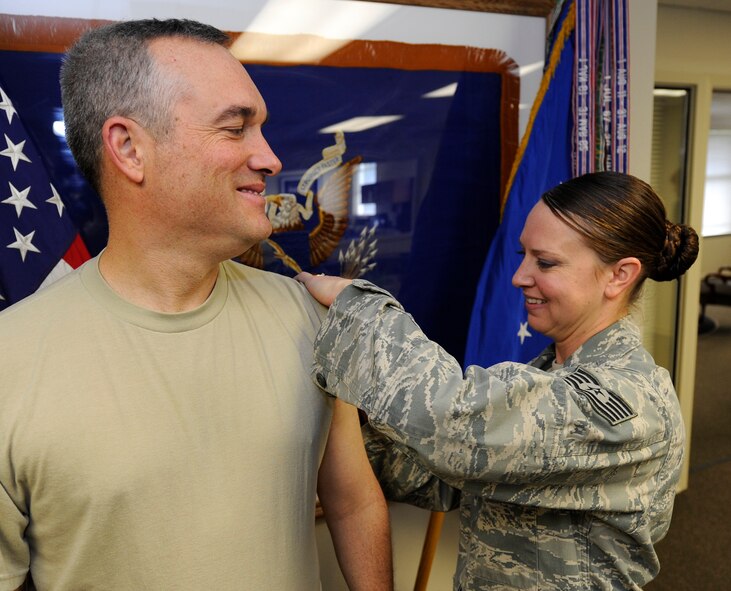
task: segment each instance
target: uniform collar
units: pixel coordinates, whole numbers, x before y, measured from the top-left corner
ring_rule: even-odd
[[[564,361],[563,367],[567,369],[581,365],[600,363],[609,363],[626,356],[629,351],[641,346],[640,328],[631,320],[629,316],[625,316],[605,329],[594,335],[585,342]],[[551,344],[537,357],[530,364],[542,369],[548,369],[555,358],[555,344]]]

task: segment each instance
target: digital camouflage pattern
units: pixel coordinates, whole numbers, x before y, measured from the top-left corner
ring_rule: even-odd
[[[684,432],[678,401],[668,372],[658,366],[642,346],[638,328],[626,317],[590,339],[560,366],[552,369],[552,346],[529,365],[507,362],[485,369],[471,365],[464,373],[456,360],[428,338],[389,293],[365,281],[355,280],[335,301],[317,337],[313,377],[328,392],[365,410],[374,430],[366,428],[366,446],[387,497],[438,511],[459,507],[461,521],[458,564],[453,587],[462,591],[499,590],[583,591],[638,589],[657,575],[659,565],[653,546],[667,532],[682,461]]]

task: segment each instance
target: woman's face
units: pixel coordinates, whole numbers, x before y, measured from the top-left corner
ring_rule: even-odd
[[[523,259],[512,280],[513,285],[523,291],[530,326],[553,340],[557,346],[557,353],[562,352],[560,362],[591,336],[613,322],[605,305],[605,288],[612,275],[612,269],[603,263],[577,232],[554,214],[543,201],[539,201],[528,215],[520,240],[523,255]]]

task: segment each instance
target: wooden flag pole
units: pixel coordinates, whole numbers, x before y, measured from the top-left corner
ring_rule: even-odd
[[[416,579],[414,587],[414,591],[426,591],[432,564],[441,532],[445,512],[432,511],[430,517],[425,537]]]

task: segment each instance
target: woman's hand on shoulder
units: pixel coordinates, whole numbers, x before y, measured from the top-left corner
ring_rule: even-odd
[[[352,280],[339,277],[322,275],[313,275],[307,272],[301,272],[294,278],[303,283],[312,296],[322,304],[329,307],[340,292],[346,287],[352,283]]]

